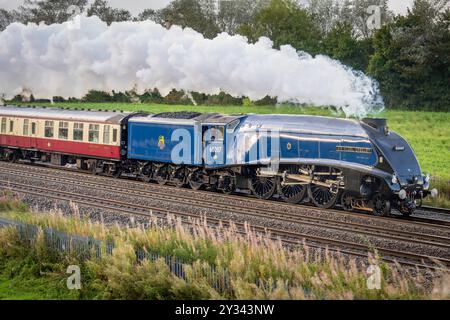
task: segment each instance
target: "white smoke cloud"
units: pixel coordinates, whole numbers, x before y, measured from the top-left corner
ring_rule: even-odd
[[[312,57],[305,53],[298,53],[290,46],[284,46],[279,50],[273,49],[270,39],[262,38],[255,44],[249,44],[244,37],[221,34],[212,40],[206,39],[200,34],[189,28],[184,29],[174,26],[169,30],[151,21],[114,23],[109,27],[98,18],[81,16],[78,25],[72,22],[50,25],[21,24],[15,23],[9,26],[0,35],[0,92],[9,97],[19,94],[26,88],[37,97],[50,98],[54,96],[81,97],[91,89],[125,91],[136,87],[140,92],[157,87],[164,96],[173,89],[214,94],[224,91],[234,96],[247,96],[254,101],[269,95],[278,98],[280,102],[306,103],[316,105],[331,105],[340,108],[348,115],[363,116],[370,112],[383,109],[383,104],[375,81],[359,72],[355,72],[336,61],[324,56]]]

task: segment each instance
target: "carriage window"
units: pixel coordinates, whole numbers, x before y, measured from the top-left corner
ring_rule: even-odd
[[[6,128],[7,120],[6,118],[2,118],[1,123],[1,133],[6,133]]]
[[[36,133],[36,123],[34,122],[32,122],[31,133],[33,135],[37,134]]]
[[[59,139],[67,140],[68,138],[68,129],[69,125],[68,122],[59,122],[59,131],[58,135]]]
[[[105,144],[109,144],[110,142],[110,127],[109,125],[105,125],[104,127],[103,138],[103,143]]]
[[[73,140],[78,141],[83,141],[83,131],[84,127],[83,123],[74,123],[73,134]]]
[[[52,121],[45,121],[45,137],[49,138],[53,138],[54,136],[54,122]]]
[[[29,133],[29,121],[28,119],[24,119],[23,130],[23,135],[27,136]]]
[[[14,121],[12,120],[10,120],[10,132],[13,132],[14,130]]]
[[[118,130],[117,129],[113,129],[113,143],[116,143],[117,141]]]
[[[93,142],[98,143],[99,141],[99,125],[90,124],[89,127],[89,142]]]

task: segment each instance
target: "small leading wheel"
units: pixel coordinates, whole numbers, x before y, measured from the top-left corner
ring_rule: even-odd
[[[330,188],[322,186],[314,185],[309,184],[308,187],[308,193],[309,197],[312,202],[316,207],[324,209],[328,209],[332,207],[336,204],[338,197],[339,192],[333,192]]]
[[[199,190],[204,187],[203,172],[198,170],[193,172],[188,176],[188,182],[190,186],[193,190]]]
[[[401,214],[405,217],[409,217],[413,214],[414,214],[415,209],[414,211],[414,209],[409,209],[403,208],[405,209],[401,209],[399,210]]]
[[[354,206],[355,200],[353,196],[348,192],[344,192],[342,195],[341,200],[341,204],[343,209],[348,212],[352,212],[354,210]]]
[[[416,206],[417,205],[409,205],[403,204],[405,205],[402,205],[397,208],[401,214],[405,217],[409,217],[414,214]]]
[[[258,177],[254,176],[256,177],[251,178],[250,183],[250,189],[255,196],[260,199],[268,200],[272,197],[276,190],[277,185],[274,180],[274,178]]]
[[[372,201],[373,214],[377,216],[386,216],[390,214],[391,212],[391,208],[390,201],[384,198],[381,194],[378,193],[373,196]]]
[[[304,185],[288,185],[282,186],[281,181],[278,184],[278,186],[279,194],[282,200],[288,203],[297,204],[301,202],[304,198],[306,194],[308,188]]]

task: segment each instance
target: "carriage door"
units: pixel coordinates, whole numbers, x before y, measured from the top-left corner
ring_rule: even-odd
[[[225,164],[225,146],[224,125],[204,125],[203,128],[203,159],[206,166],[220,166]]]
[[[32,120],[30,120],[29,126],[30,140],[30,144],[32,148],[37,148],[37,122]]]

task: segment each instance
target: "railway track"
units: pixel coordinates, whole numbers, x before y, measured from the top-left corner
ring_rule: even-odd
[[[188,223],[188,219],[200,219],[199,215],[134,204],[91,196],[17,183],[13,181],[1,180],[0,185],[13,191],[39,196],[43,194],[55,200],[71,201],[86,206],[107,210],[117,211],[127,214],[150,216],[150,212],[166,218],[170,214],[184,219],[184,223]],[[272,239],[281,239],[285,244],[297,245],[306,241],[309,247],[327,248],[336,251],[362,257],[367,257],[368,246],[362,244],[287,231],[274,228],[259,227],[255,226],[251,228],[257,232],[269,233]],[[55,177],[50,174],[50,169],[38,167],[30,167],[39,171],[49,170],[39,179],[48,181],[54,179],[55,182],[76,183],[92,188],[99,188],[103,190],[108,187],[107,191],[129,193],[140,196],[152,194],[160,199],[164,193],[156,193],[154,188],[151,192],[129,188],[125,190],[123,186],[117,187],[112,186],[109,178],[94,176],[89,176],[89,179],[99,180],[103,179],[103,183],[83,181],[80,179],[83,175],[77,172],[64,172],[66,177]],[[396,261],[405,264],[423,267],[436,267],[435,262],[442,266],[450,267],[450,260],[443,258],[427,256],[409,252],[380,248],[377,250],[386,261]],[[406,232],[395,234],[391,232],[384,236],[394,240],[413,241],[419,241],[419,237],[421,242],[448,249],[449,245],[449,239],[431,234],[421,235]],[[388,230],[374,227],[363,230],[363,226],[359,225],[337,224],[333,225],[328,221],[317,222],[297,214],[296,219],[302,218],[301,223],[307,223],[322,227],[332,228],[336,230],[358,232],[364,233],[381,237],[380,232],[388,232]],[[38,180],[37,173],[32,174],[23,170],[26,166],[13,164],[7,168],[0,167],[3,172],[7,171],[11,174],[26,176]],[[186,196],[183,200],[184,205],[189,198],[192,205],[202,205],[206,208],[218,209],[218,203],[192,200],[192,196]],[[206,221],[214,226],[230,224],[219,219],[208,217]],[[249,210],[248,206],[244,208],[238,206],[231,209],[229,203],[227,210]],[[241,231],[245,232],[246,224],[234,223]],[[278,219],[288,219],[285,215],[278,213]],[[143,185],[142,183],[134,182],[130,186]],[[197,193],[199,192],[187,189],[190,192]],[[227,199],[231,196],[221,195]],[[163,186],[172,190],[174,188]],[[257,214],[256,211],[249,214]],[[159,188],[162,186],[153,186]]]
[[[428,206],[422,206],[421,210],[425,211],[437,213],[446,214],[450,215],[450,209],[446,208],[440,208]]]
[[[100,209],[114,211],[127,214],[143,216],[150,218],[155,215],[165,219],[169,215],[182,218],[183,223],[194,224],[196,219],[198,221],[204,219],[211,227],[217,227],[222,226],[229,227],[232,223],[213,218],[207,218],[194,214],[178,211],[161,209],[157,207],[144,206],[115,200],[107,199],[40,187],[0,180],[0,186],[15,192],[30,194],[36,196],[41,196],[45,193],[45,197],[60,201],[66,201]],[[272,240],[281,240],[284,244],[297,245],[307,244],[310,247],[329,250],[360,257],[368,257],[369,246],[346,241],[314,236],[272,228],[253,226],[250,229],[256,233],[268,235]],[[406,265],[423,268],[437,269],[450,268],[450,259],[428,256],[419,254],[388,249],[377,249],[383,260],[390,262],[396,262]],[[239,233],[246,234],[248,227],[245,223],[234,222],[233,224],[238,228]]]
[[[427,226],[432,225],[433,227],[440,226],[444,228],[450,227],[450,220],[443,220],[418,217],[412,217],[406,218],[400,215],[394,215],[387,217],[380,217],[360,211],[356,212],[348,212],[341,210],[331,209],[327,209],[327,212],[332,212],[337,215],[351,217],[360,217],[364,214],[364,217],[373,221],[388,221],[394,223],[406,222],[418,226]],[[92,173],[58,167],[36,165],[32,166],[27,165],[27,168],[33,168],[37,171],[41,172],[48,173],[50,169],[57,169],[65,174],[65,178],[71,176],[79,180],[80,174],[88,176],[90,180],[100,181],[106,184],[110,185],[110,177],[96,176],[92,175]],[[323,210],[307,204],[289,204],[275,199],[272,201],[258,199],[252,196],[243,198],[247,201],[251,201],[252,204],[258,204],[265,208],[271,204],[276,206],[278,211],[297,209],[301,207],[305,207],[312,211],[323,212]],[[162,193],[164,191],[168,193],[178,192],[178,188],[173,186],[164,185],[150,184],[134,180],[126,179],[115,180],[117,185],[119,182],[123,188],[128,189],[132,186],[150,188],[152,192]],[[187,188],[183,188],[183,193],[195,197],[201,194],[205,194],[209,195],[213,194],[216,199],[222,199],[228,204],[237,201],[243,201],[242,198],[232,195],[228,195],[217,192],[212,194],[210,191],[198,191]],[[9,169],[15,168],[19,170],[23,169],[25,165],[13,163],[6,163]],[[422,208],[431,212],[433,210],[430,206]],[[125,180],[128,186],[123,183]],[[109,182],[104,182],[106,178]],[[444,211],[448,209],[438,209]]]
[[[94,179],[100,181],[92,182],[79,180],[79,177],[65,177],[42,173],[36,174],[28,172],[24,172],[14,171],[15,175],[40,181],[70,184],[74,186],[87,188],[88,190],[108,191],[118,195],[151,198],[157,200],[169,201],[173,203],[186,204],[207,209],[220,209],[235,213],[242,213],[263,219],[271,218],[275,218],[279,221],[294,223],[315,227],[326,228],[338,231],[358,233],[363,236],[369,236],[380,237],[391,240],[430,245],[446,249],[450,249],[450,226],[448,229],[449,233],[449,237],[439,236],[431,232],[422,234],[400,230],[393,230],[392,227],[383,227],[337,220],[304,214],[300,212],[292,212],[286,213],[266,207],[263,213],[258,209],[245,207],[231,203],[219,203],[215,201],[205,199],[199,200],[189,194],[184,195],[181,193],[177,195],[177,198],[173,198],[172,194],[157,188],[149,188],[152,190],[139,190],[130,187],[110,185],[110,179]],[[13,170],[6,171],[0,167],[0,173],[7,174],[11,174]]]

